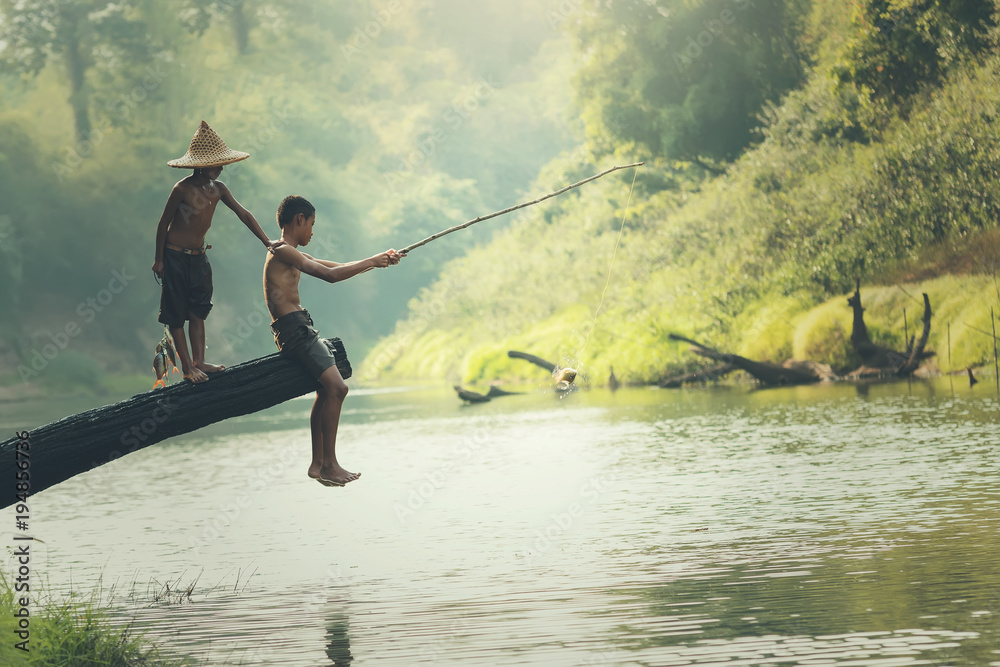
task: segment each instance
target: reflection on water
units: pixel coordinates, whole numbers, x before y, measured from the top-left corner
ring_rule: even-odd
[[[350,648],[350,644],[348,616],[344,614],[336,614],[327,618],[327,641],[326,654],[331,663],[339,667],[344,667],[354,661]]]
[[[308,400],[295,401],[144,450],[41,493],[31,501],[37,534],[48,546],[37,565],[54,587],[87,591],[98,582],[199,581],[193,600],[178,604],[150,603],[145,595],[119,596],[118,608],[166,650],[214,665],[420,664],[655,665],[1000,665],[1000,599],[997,399],[987,391],[957,389],[946,380],[857,387],[838,385],[771,390],[579,391],[561,400],[551,392],[512,396],[469,408],[460,406],[450,390],[352,393],[345,410],[339,453],[346,466],[365,475],[345,489],[327,489],[309,481]],[[25,429],[18,415],[0,412],[0,426]]]

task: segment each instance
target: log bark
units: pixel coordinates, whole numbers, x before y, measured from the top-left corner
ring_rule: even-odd
[[[733,366],[747,372],[763,384],[769,386],[788,386],[814,383],[824,379],[810,368],[804,369],[800,367],[751,360],[741,356],[728,353],[723,353],[692,340],[675,334],[669,334],[669,339],[690,343],[693,347],[693,351],[698,354]]]
[[[259,411],[316,390],[321,386],[297,364],[276,354],[239,364],[222,372],[212,374],[207,382],[196,384],[184,382],[139,394],[115,404],[79,413],[29,431],[30,491],[33,495],[72,477],[169,438],[190,432],[219,421]],[[0,479],[10,481],[12,489],[16,471],[15,450],[18,441],[16,437],[0,443]],[[351,368],[342,344],[338,338],[326,340],[334,353],[338,368],[345,379],[351,376]],[[16,502],[14,492],[0,494],[0,509]]]

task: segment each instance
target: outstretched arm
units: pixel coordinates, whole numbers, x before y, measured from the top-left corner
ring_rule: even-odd
[[[180,189],[175,185],[170,194],[158,224],[156,233],[154,262],[152,266],[152,270],[156,276],[162,278],[163,270],[163,254],[168,228],[170,223],[173,219],[182,200],[182,195]]]
[[[243,223],[264,245],[271,252],[277,247],[284,245],[284,241],[278,240],[272,241],[265,233],[250,211],[243,207],[235,198],[227,186],[220,182],[215,181],[220,189],[221,199],[225,205],[231,209]]]
[[[317,260],[293,247],[286,245],[274,250],[275,257],[297,268],[303,272],[331,283],[342,281],[374,268],[383,268],[393,265],[398,264],[402,256],[394,250],[390,250],[365,259],[347,263],[338,263],[326,260]]]

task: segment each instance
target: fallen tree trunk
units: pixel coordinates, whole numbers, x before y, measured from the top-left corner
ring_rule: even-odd
[[[670,377],[662,380],[658,383],[660,387],[669,388],[677,388],[686,384],[701,383],[717,379],[737,369],[735,366],[729,363],[724,363],[717,366],[701,370]]]
[[[804,368],[799,364],[781,365],[769,362],[758,362],[738,355],[723,353],[692,340],[675,334],[669,334],[670,339],[689,343],[694,347],[693,351],[698,354],[728,364],[745,371],[767,386],[785,386],[807,384],[818,382],[825,378],[817,372],[817,366],[808,366]]]
[[[207,382],[196,384],[184,382],[139,394],[115,404],[73,415],[29,431],[27,457],[18,459],[30,462],[30,493],[35,494],[70,478],[168,438],[190,432],[219,421],[259,411],[316,390],[320,385],[295,363],[276,354],[249,361],[211,375]],[[17,469],[15,450],[26,451],[18,437],[0,443],[0,479],[13,482]],[[332,348],[343,378],[351,377],[351,368],[340,339],[328,339],[327,344]],[[5,493],[0,496],[0,509],[16,502],[14,493]]]

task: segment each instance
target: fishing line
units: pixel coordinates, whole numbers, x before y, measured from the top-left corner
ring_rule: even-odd
[[[607,290],[609,286],[617,253],[619,248],[624,229],[637,176],[639,167],[643,163],[639,163],[636,167],[629,193],[618,236],[609,267],[606,282],[602,292],[598,308],[595,313],[592,325],[586,335],[582,347],[577,355],[577,359],[581,358],[584,351],[589,341],[590,336],[596,327],[598,318],[604,304]]]

